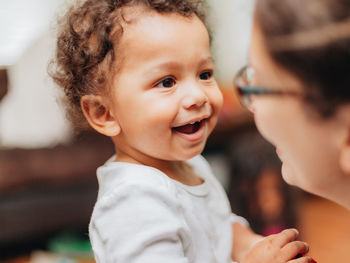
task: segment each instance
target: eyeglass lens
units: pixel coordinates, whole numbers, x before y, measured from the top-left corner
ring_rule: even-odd
[[[244,86],[249,86],[251,85],[254,78],[254,76],[255,72],[253,68],[249,67],[245,67],[242,71],[240,77],[239,75],[238,80],[239,84],[238,91],[240,98],[242,104],[250,110],[252,110],[251,106],[252,104],[252,94],[244,92]]]

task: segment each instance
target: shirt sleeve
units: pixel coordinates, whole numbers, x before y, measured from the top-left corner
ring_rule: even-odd
[[[90,224],[90,237],[95,256],[97,262],[140,263],[150,262],[155,263],[187,263],[192,261],[185,256],[185,251],[189,246],[190,238],[186,224],[182,217],[181,209],[175,197],[167,191],[167,188],[154,185],[126,184],[118,187],[112,192],[100,199],[95,207],[93,218]]]
[[[238,223],[244,226],[249,227],[249,222],[243,217],[237,215],[233,213],[231,213],[230,218],[230,220],[232,224],[237,223]]]

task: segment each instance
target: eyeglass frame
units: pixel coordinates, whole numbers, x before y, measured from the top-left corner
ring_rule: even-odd
[[[251,95],[260,96],[266,95],[281,96],[290,96],[301,97],[304,95],[303,94],[297,91],[290,90],[274,89],[261,86],[253,85],[243,85],[239,84],[239,79],[242,78],[243,73],[249,68],[252,68],[248,65],[247,65],[243,67],[236,73],[236,74],[233,80],[233,85],[234,89],[236,92],[240,102],[242,106],[243,106],[251,111],[252,111],[251,105],[252,101],[250,97],[247,96]]]

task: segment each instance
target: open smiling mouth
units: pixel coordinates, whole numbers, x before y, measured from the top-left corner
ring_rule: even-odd
[[[202,119],[204,120],[199,121],[189,124],[181,126],[175,127],[172,128],[172,130],[182,133],[187,134],[192,134],[197,132],[203,125],[206,120],[207,119]]]

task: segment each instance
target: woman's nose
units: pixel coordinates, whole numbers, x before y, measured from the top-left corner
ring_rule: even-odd
[[[184,108],[188,109],[192,108],[196,108],[200,107],[206,103],[208,102],[208,97],[204,89],[204,88],[199,85],[189,85],[191,86],[184,87],[185,91],[183,102],[182,101]]]
[[[253,95],[250,99],[250,101],[248,105],[247,104],[247,109],[254,114],[256,110],[256,103],[255,99],[256,99]]]

